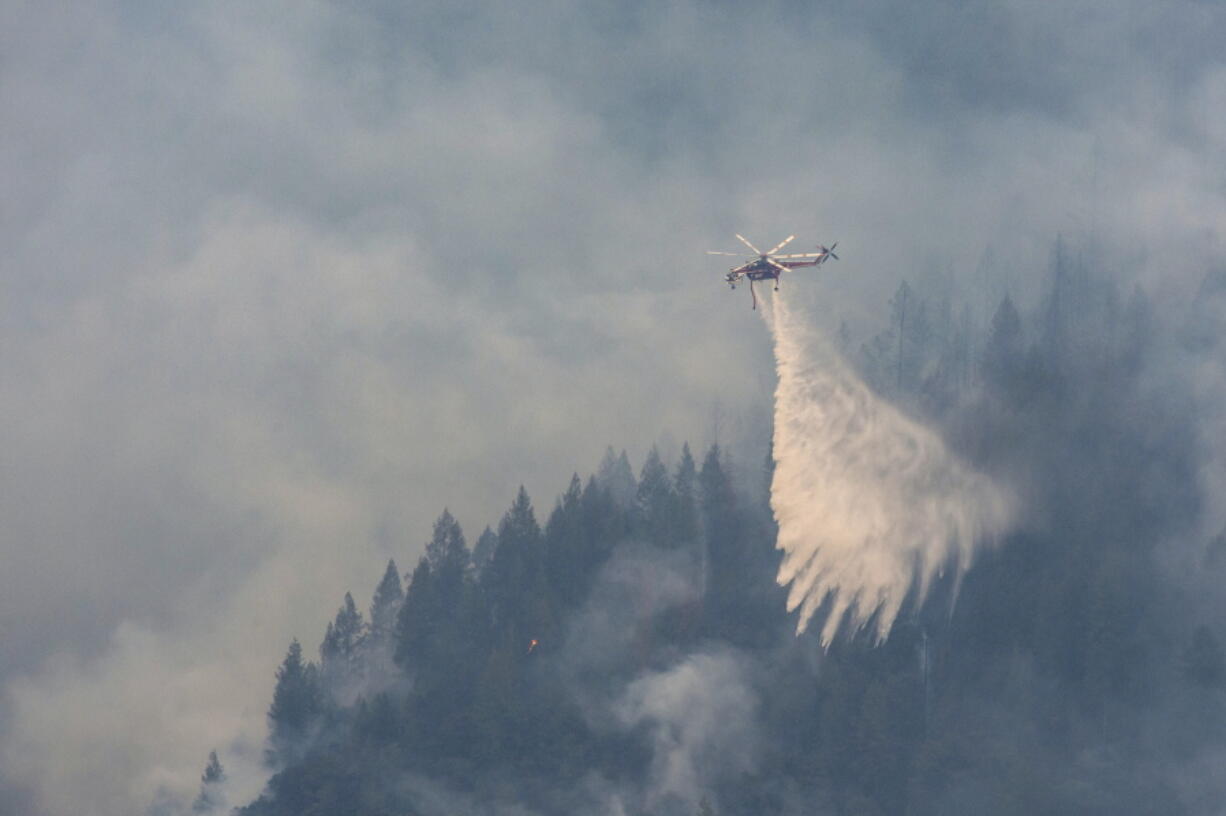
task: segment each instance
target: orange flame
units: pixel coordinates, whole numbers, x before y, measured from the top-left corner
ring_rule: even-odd
[[[537,647],[539,643],[537,639],[531,639],[529,647],[527,653],[531,654],[533,650]]]

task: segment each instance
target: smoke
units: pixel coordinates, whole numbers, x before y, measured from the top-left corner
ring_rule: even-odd
[[[1011,516],[1011,499],[996,485],[957,459],[936,435],[875,395],[821,337],[794,314],[778,293],[763,314],[773,334],[778,375],[774,431],[775,468],[771,488],[771,505],[779,527],[777,546],[785,552],[777,582],[789,586],[788,610],[800,609],[797,631],[804,631],[815,613],[829,604],[820,640],[829,645],[845,619],[856,630],[874,622],[878,639],[887,635],[908,593],[915,588],[921,601],[933,582],[946,568],[965,572],[978,545],[1004,530]]]
[[[641,783],[629,784],[591,777],[569,796],[582,805],[563,812],[607,813],[644,812],[661,813],[695,813],[704,798],[713,798],[720,780],[756,770],[761,756],[760,697],[752,679],[760,670],[751,654],[723,646],[708,645],[691,653],[655,643],[651,633],[660,616],[694,603],[702,595],[703,567],[693,550],[662,550],[628,540],[618,546],[602,569],[587,601],[570,623],[565,643],[551,671],[561,678],[567,693],[579,704],[591,727],[600,733],[645,736],[651,763]]]
[[[146,812],[152,814],[185,813],[200,789],[200,776],[210,746],[218,749],[227,780],[212,793],[219,799],[245,803],[257,794],[267,775],[259,764],[263,746],[262,707],[247,707],[248,700],[268,699],[267,666],[260,661],[239,660],[233,647],[218,646],[204,656],[194,652],[199,643],[166,636],[131,623],[120,626],[103,660],[84,665],[67,655],[53,661],[38,677],[13,683],[8,691],[16,714],[14,726],[0,752],[6,771],[37,789],[42,812],[88,816]],[[234,632],[209,633],[222,638]]]
[[[757,750],[757,700],[738,658],[732,653],[697,654],[664,671],[647,673],[630,684],[617,710],[625,727],[648,726],[653,748],[647,805],[653,809],[673,797],[697,805],[703,793],[719,778],[754,770]]]

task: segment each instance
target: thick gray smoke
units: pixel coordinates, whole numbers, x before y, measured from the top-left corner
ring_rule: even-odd
[[[833,640],[845,618],[854,629],[874,621],[878,638],[887,635],[912,587],[924,598],[934,578],[947,569],[965,571],[977,546],[1003,531],[1011,515],[1011,499],[997,486],[956,458],[937,435],[875,395],[826,342],[790,309],[778,293],[763,314],[773,334],[778,374],[775,408],[774,453],[776,464],[771,487],[771,505],[779,526],[778,547],[785,552],[777,580],[789,588],[788,610],[800,609],[798,628],[802,632],[827,601],[830,605],[820,636],[824,645]]]

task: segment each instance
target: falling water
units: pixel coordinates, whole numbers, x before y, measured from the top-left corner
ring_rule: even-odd
[[[777,580],[789,588],[788,609],[799,609],[798,631],[804,631],[815,613],[828,604],[820,641],[829,644],[845,620],[853,630],[874,622],[878,640],[887,636],[909,591],[914,587],[922,601],[935,578],[949,568],[960,574],[969,566],[976,547],[996,537],[1009,522],[1011,502],[1004,492],[949,451],[937,435],[874,394],[827,343],[776,294],[763,314],[773,334],[778,375],[773,451],[776,462],[771,488],[771,506],[779,526],[778,547],[785,552]]]

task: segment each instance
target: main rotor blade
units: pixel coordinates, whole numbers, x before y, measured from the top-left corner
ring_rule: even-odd
[[[739,252],[706,251],[706,254],[711,255],[729,256],[740,257],[746,257],[745,253]]]
[[[791,235],[781,242],[772,249],[768,251],[767,255],[772,255],[785,246],[795,238],[795,235]]]
[[[735,234],[738,239],[752,250],[754,254],[759,255],[764,254],[745,238],[739,234]]]
[[[778,263],[772,259],[768,258],[768,262],[776,268],[781,271],[790,271],[792,270],[788,267]]]

